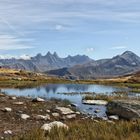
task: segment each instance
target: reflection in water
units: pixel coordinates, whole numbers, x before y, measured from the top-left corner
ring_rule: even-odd
[[[19,96],[26,96],[37,97],[37,96],[48,99],[54,98],[59,99],[67,99],[73,103],[77,104],[79,109],[83,112],[93,114],[95,114],[94,110],[95,111],[97,108],[102,111],[98,113],[98,116],[103,116],[105,115],[106,107],[104,106],[98,106],[86,105],[82,104],[82,97],[83,95],[79,93],[90,92],[94,92],[98,94],[100,93],[105,94],[110,94],[115,91],[128,91],[128,89],[126,88],[118,88],[110,86],[96,85],[77,84],[48,84],[45,86],[41,86],[36,88],[22,89],[23,90],[17,89],[2,89],[2,91],[7,93],[7,94]],[[73,93],[73,92],[78,94],[62,94],[65,93]],[[63,93],[61,94],[56,94],[58,93]],[[91,109],[89,111],[89,108],[93,108]]]
[[[53,92],[54,93],[58,93],[59,91],[68,92],[68,93],[71,92],[84,92],[88,91],[90,85],[86,85],[74,84],[62,84],[64,85],[56,84],[51,84],[44,86],[44,87],[47,93]]]

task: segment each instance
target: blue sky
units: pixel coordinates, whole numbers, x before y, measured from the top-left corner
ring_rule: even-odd
[[[106,58],[122,53],[127,50],[131,50],[140,56],[140,0],[73,0],[8,0],[0,0],[0,55],[11,56],[18,56],[27,54],[33,56],[39,53],[45,54],[49,51],[52,52],[56,51],[62,58],[68,55],[84,54],[89,56],[95,59]]]

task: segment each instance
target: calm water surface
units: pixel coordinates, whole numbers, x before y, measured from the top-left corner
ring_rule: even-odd
[[[130,89],[126,88],[119,88],[111,86],[96,85],[90,84],[92,85],[80,84],[46,84],[48,85],[37,87],[38,88],[14,89],[2,89],[3,92],[5,92],[10,95],[23,96],[27,96],[36,97],[38,96],[47,99],[55,98],[58,99],[66,99],[78,105],[78,109],[83,112],[88,114],[95,115],[94,111],[97,109],[100,109],[101,111],[100,113],[96,114],[96,115],[100,117],[105,116],[106,107],[104,106],[100,106],[86,105],[82,104],[82,97],[86,95],[82,94],[79,93],[89,92],[94,92],[97,94],[107,94],[109,95],[113,93],[111,92],[120,91],[127,91]],[[78,94],[63,94],[66,93],[72,93],[75,92]],[[131,96],[131,93],[130,94]]]

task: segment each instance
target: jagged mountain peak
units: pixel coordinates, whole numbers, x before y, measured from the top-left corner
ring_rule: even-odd
[[[59,58],[58,54],[55,52],[53,54],[54,57]]]

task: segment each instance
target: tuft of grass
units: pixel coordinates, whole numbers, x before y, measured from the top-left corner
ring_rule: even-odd
[[[95,97],[91,95],[87,95],[83,97],[82,100],[94,100],[95,98]]]

